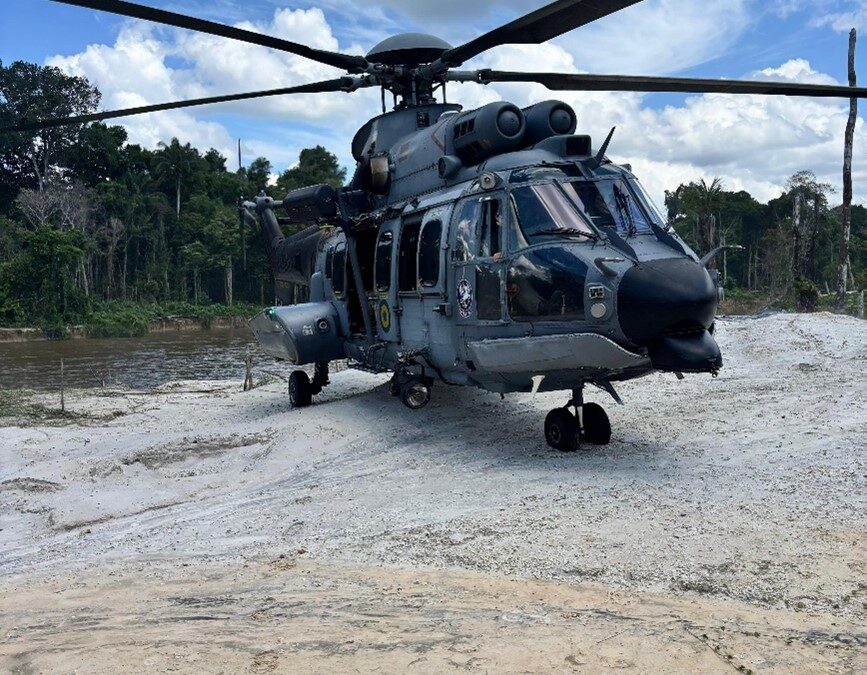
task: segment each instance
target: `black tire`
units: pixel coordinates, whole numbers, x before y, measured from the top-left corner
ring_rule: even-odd
[[[545,420],[545,437],[548,445],[555,449],[565,452],[577,451],[579,440],[578,422],[572,413],[567,408],[558,408],[549,412]]]
[[[418,410],[427,405],[431,397],[431,387],[425,382],[417,378],[412,378],[402,385],[400,392],[400,398],[402,403],[411,410]]]
[[[587,403],[583,406],[582,413],[583,421],[582,438],[588,442],[595,445],[606,445],[610,442],[611,436],[611,427],[609,419],[604,409],[599,405],[595,403]]]
[[[290,401],[293,408],[301,408],[310,406],[312,402],[313,389],[309,378],[305,371],[293,371],[290,376],[288,386]]]

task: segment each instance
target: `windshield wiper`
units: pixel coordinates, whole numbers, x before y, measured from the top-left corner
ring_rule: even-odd
[[[571,228],[561,227],[556,228],[550,228],[537,231],[537,234],[555,235],[578,236],[596,241],[598,240],[598,236],[594,234]]]
[[[614,189],[615,200],[619,210],[625,215],[628,224],[627,231],[627,238],[637,235],[637,230],[631,210],[629,201],[630,197],[622,188],[615,184]]]

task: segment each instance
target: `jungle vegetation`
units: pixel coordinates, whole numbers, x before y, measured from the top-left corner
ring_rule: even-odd
[[[226,158],[214,149],[202,152],[175,137],[149,149],[130,143],[122,126],[93,124],[0,135],[0,326],[40,326],[60,335],[68,324],[94,325],[96,333],[136,333],[146,329],[146,320],[162,313],[202,314],[246,313],[273,300],[272,280],[258,232],[241,230],[236,207],[240,195],[251,196],[266,188],[275,195],[313,183],[343,184],[347,175],[334,155],[321,146],[302,150],[297,165],[283,172],[271,186],[272,164],[262,156],[239,170],[230,169]],[[692,246],[703,253],[720,242],[743,245],[744,251],[718,259],[728,288],[736,294],[750,293],[780,304],[812,308],[835,282],[839,213],[831,187],[818,182],[808,170],[791,177],[785,192],[765,205],[744,191],[730,192],[720,180],[701,180],[677,187],[666,194],[667,217]],[[84,78],[67,75],[58,69],[19,61],[6,66],[0,62],[0,127],[21,120],[62,117],[96,111],[101,92]],[[854,288],[867,286],[867,208],[854,207],[850,253]]]

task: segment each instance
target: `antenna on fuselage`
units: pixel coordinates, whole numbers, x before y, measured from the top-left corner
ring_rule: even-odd
[[[593,170],[599,167],[602,163],[612,139],[617,126],[611,128],[611,130],[599,151],[595,157],[587,163],[589,168]]]

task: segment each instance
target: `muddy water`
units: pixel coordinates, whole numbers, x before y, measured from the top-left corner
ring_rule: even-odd
[[[257,363],[272,362],[257,352],[254,338],[248,329],[216,329],[200,331],[153,333],[141,338],[68,340],[64,341],[42,341],[0,344],[0,388],[27,388],[41,390],[54,390],[59,386],[60,360],[64,361],[64,376],[67,387],[96,387],[104,383],[117,383],[134,388],[148,388],[180,379],[231,379],[244,377],[244,358],[248,348],[252,349]]]

